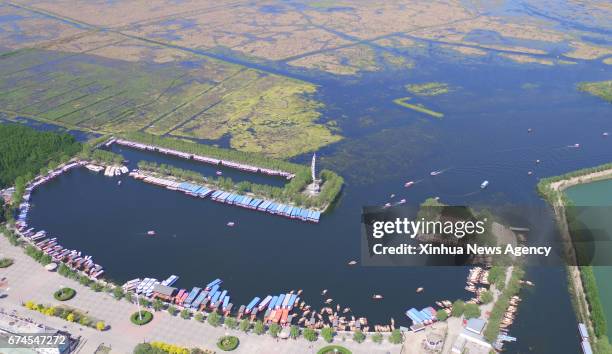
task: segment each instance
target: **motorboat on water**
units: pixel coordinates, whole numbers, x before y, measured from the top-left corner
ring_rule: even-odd
[[[412,186],[412,184],[413,186],[415,182],[413,181],[409,181],[405,183],[404,186],[406,188],[408,188]]]
[[[484,180],[481,184],[480,187],[481,189],[485,189],[489,184],[489,181],[488,180]]]
[[[437,170],[430,172],[431,177],[432,176],[436,176],[442,173],[442,171],[440,170]]]

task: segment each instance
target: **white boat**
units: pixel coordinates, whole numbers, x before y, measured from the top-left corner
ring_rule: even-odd
[[[489,184],[489,182],[490,181],[486,180],[482,182],[480,186],[481,189],[485,189]]]
[[[431,177],[432,176],[436,176],[442,173],[442,171],[441,170],[438,170],[430,172]]]
[[[412,186],[415,182],[413,181],[409,181],[405,183],[404,186],[406,188],[408,188]]]

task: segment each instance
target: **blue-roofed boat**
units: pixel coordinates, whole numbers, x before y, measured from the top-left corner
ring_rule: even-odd
[[[214,285],[220,285],[222,282],[222,280],[218,278],[214,280],[205,286],[206,290],[210,290]]]
[[[219,284],[214,284],[216,285],[212,286],[211,290],[209,292],[208,298],[211,298],[213,294],[219,290],[220,286]]]
[[[297,296],[296,294],[291,294],[291,295],[286,307],[288,308],[292,308],[296,300]]]
[[[206,298],[207,292],[201,292],[198,296],[193,302],[190,307],[194,309],[198,309],[201,304]]]
[[[256,297],[251,300],[251,301],[247,306],[245,310],[245,313],[250,313],[260,300],[260,298],[258,297]]]
[[[270,303],[270,301],[274,298],[270,295],[266,296],[259,305],[258,309],[259,311],[263,311]]]
[[[167,286],[171,286],[177,281],[179,277],[176,275],[171,275],[170,277],[165,280],[161,282],[161,284]]]
[[[218,299],[219,302],[223,300],[227,294],[227,290],[223,290],[220,295]]]
[[[229,304],[230,298],[230,296],[224,296],[222,300],[222,309],[225,311],[227,308]]]
[[[278,300],[278,296],[273,296],[268,306],[269,309],[274,309],[275,306]]]
[[[213,305],[219,300],[221,293],[220,291],[216,291],[212,296],[211,299],[210,304],[211,302],[211,306],[215,306]]]
[[[279,297],[275,306],[275,309],[279,309],[282,305],[285,297],[285,294],[281,294]]]
[[[200,293],[201,289],[197,287],[194,287],[191,291],[186,299],[185,298],[184,304],[187,306],[189,306],[195,299],[198,295]]]

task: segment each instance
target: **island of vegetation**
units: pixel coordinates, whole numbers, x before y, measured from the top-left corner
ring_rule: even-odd
[[[612,178],[612,163],[570,172],[562,175],[545,178],[540,180],[537,186],[539,194],[553,207],[560,229],[561,235],[566,244],[565,255],[571,264],[578,264],[577,261],[580,257],[580,248],[573,243],[569,226],[573,217],[571,210],[573,204],[565,194],[564,190],[575,185],[593,182]],[[607,322],[600,298],[596,280],[592,266],[576,266],[568,265],[568,282],[573,306],[579,321],[586,324],[591,335],[590,339],[596,353],[612,353],[612,347],[607,336]]]
[[[578,85],[578,89],[581,91],[587,92],[592,95],[599,97],[611,103],[612,103],[612,79],[607,81],[591,82],[583,82]]]
[[[420,96],[435,96],[446,93],[450,92],[450,88],[448,84],[440,82],[427,82],[429,83],[415,84],[409,84],[405,86],[406,90],[411,93]]]
[[[436,118],[441,118],[445,115],[443,113],[437,112],[425,107],[421,104],[412,104],[407,102],[412,98],[410,97],[402,97],[404,98],[400,98],[393,100],[394,103],[403,107],[408,108],[415,111],[429,115]]]

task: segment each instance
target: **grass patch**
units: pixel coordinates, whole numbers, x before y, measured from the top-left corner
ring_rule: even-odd
[[[444,117],[444,113],[437,112],[427,108],[421,104],[411,104],[406,102],[412,98],[408,97],[403,97],[405,98],[400,98],[393,100],[394,103],[403,107],[408,108],[415,111],[429,115],[436,118],[440,118]]]
[[[239,340],[237,337],[233,336],[222,336],[217,342],[217,347],[222,350],[225,351],[231,351],[235,350],[238,346],[239,344]]]
[[[142,310],[144,311],[142,311],[133,313],[130,318],[130,319],[133,324],[141,326],[146,324],[152,321],[153,317],[153,315],[151,312]]]
[[[405,86],[406,90],[411,93],[420,96],[435,96],[446,93],[450,92],[450,88],[448,84],[440,82],[427,82],[429,83],[415,84],[410,84]]]
[[[71,288],[65,287],[58,290],[54,293],[54,298],[59,301],[66,301],[71,299],[75,297],[76,295],[76,291]]]
[[[344,347],[337,345],[329,345],[331,346],[326,346],[317,351],[317,354],[334,354],[338,353],[345,354],[351,354],[352,352],[348,349]]]
[[[9,258],[4,258],[0,259],[0,268],[6,268],[10,266],[14,263],[13,259]]]

